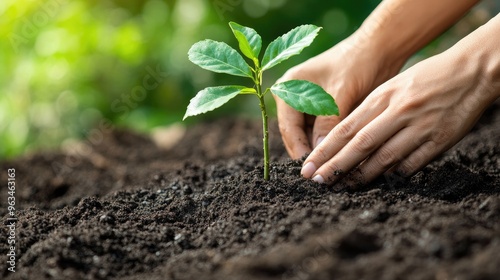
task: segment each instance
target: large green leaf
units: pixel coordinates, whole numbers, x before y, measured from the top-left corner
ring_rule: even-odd
[[[298,111],[312,115],[318,116],[321,115],[339,115],[339,110],[332,96],[325,91],[321,86],[311,82],[303,80],[291,80],[282,83],[276,84],[271,87],[271,92],[279,97],[292,107]]]
[[[211,40],[205,40],[194,44],[190,49],[188,53],[189,60],[203,68],[214,72],[230,74],[235,76],[252,77],[252,71],[249,65],[244,60],[242,56],[235,50],[225,43]]]
[[[239,43],[239,47],[243,54],[247,57],[251,59],[258,63],[258,57],[261,51],[262,41],[261,37],[254,29],[240,25],[234,22],[230,22],[229,24],[235,36]]]
[[[262,62],[262,69],[263,71],[271,68],[292,56],[299,54],[302,50],[310,45],[313,41],[321,28],[313,25],[303,25],[298,27],[297,27],[270,43],[265,52]]]
[[[248,89],[243,86],[220,86],[218,87],[209,87],[204,89],[197,93],[195,97],[191,99],[186,112],[183,118],[183,120],[190,116],[194,116],[200,114],[213,110],[223,105],[243,91],[248,91],[254,89]]]

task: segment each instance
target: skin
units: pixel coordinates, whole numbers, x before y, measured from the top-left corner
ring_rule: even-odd
[[[435,157],[450,148],[466,135],[487,107],[500,96],[500,14],[446,51],[421,62],[401,73],[397,74],[407,58],[454,23],[478,1],[426,0],[385,0],[353,35],[329,50],[288,71],[280,80],[305,79],[322,85],[336,100],[341,112],[339,117],[313,117],[297,112],[277,98],[278,119],[282,137],[288,152],[292,158],[298,158],[310,152],[304,163],[301,174],[320,183],[336,183],[352,170],[356,182],[368,183],[385,172],[395,172],[407,176],[414,174]]]

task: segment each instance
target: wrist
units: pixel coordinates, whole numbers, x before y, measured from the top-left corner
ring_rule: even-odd
[[[361,26],[352,36],[357,44],[364,46],[368,50],[376,54],[382,63],[386,66],[390,66],[394,65],[398,66],[398,70],[402,67],[407,60],[413,53],[408,50],[403,46],[399,46],[401,39],[397,32],[390,31],[386,22],[383,18],[379,18],[373,19],[369,17],[365,20]]]
[[[500,41],[497,36],[500,32],[500,15],[492,19],[487,23],[460,41],[448,51],[450,55],[454,56],[459,64],[456,66],[462,69],[474,69],[479,92],[481,92],[482,97],[491,102],[500,97]]]
[[[364,53],[361,55],[368,57],[372,65],[377,65],[377,74],[376,74],[378,81],[375,81],[375,87],[383,83],[397,74],[408,59],[409,55],[390,50],[377,33],[363,27],[361,27],[347,39],[350,45],[358,49],[358,51]]]
[[[372,46],[380,52],[380,55],[387,66],[397,65],[401,68],[408,58],[448,28],[469,10],[479,0],[465,0],[461,1],[447,0],[421,0],[417,1],[409,0],[384,0],[363,23],[356,33],[355,37],[360,41],[369,41]]]

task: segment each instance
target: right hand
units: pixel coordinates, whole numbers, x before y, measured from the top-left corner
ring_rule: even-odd
[[[332,129],[361,103],[368,94],[378,86],[398,73],[404,61],[393,62],[393,59],[387,59],[377,47],[368,39],[362,41],[363,36],[355,32],[353,35],[321,54],[310,59],[305,62],[290,69],[277,82],[281,82],[294,79],[308,80],[322,86],[335,99],[340,111],[340,116],[313,116],[301,113],[288,106],[284,101],[275,96],[279,127],[285,146],[291,158],[296,159],[312,151]]]

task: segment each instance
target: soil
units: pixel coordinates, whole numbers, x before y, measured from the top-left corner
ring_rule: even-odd
[[[43,152],[0,163],[2,185],[6,186],[8,168],[16,169],[16,273],[7,272],[8,227],[0,227],[0,274],[2,279],[313,279],[500,279],[500,106],[496,104],[488,110],[473,131],[456,146],[411,178],[386,176],[360,190],[339,189],[313,183],[300,177],[301,162],[288,159],[275,124],[271,128],[272,180],[262,181],[260,123],[248,120],[218,120],[191,127],[176,147],[162,151],[146,136],[115,129],[96,141],[87,141],[78,154],[62,150]],[[0,192],[0,215],[7,225],[7,190]]]

